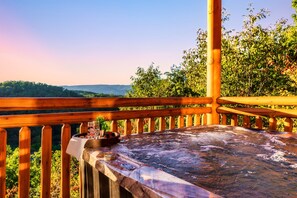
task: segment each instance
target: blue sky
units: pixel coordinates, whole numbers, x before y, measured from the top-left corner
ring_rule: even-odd
[[[22,80],[40,82],[56,85],[95,84],[129,84],[131,76],[135,74],[137,67],[148,67],[153,61],[163,72],[168,71],[173,64],[178,64],[182,62],[183,51],[195,46],[196,32],[198,28],[206,29],[206,18],[207,0],[115,0],[111,1],[101,0],[94,1],[46,0],[39,1],[35,0],[24,1],[18,0],[1,0],[0,5],[0,66],[2,70],[0,74],[0,81],[11,80]],[[291,15],[294,11],[291,7],[291,0],[223,0],[223,5],[231,15],[230,21],[226,24],[227,28],[241,29],[243,17],[250,2],[256,9],[265,8],[271,11],[271,16],[263,22],[267,25],[274,24],[279,18],[287,18],[291,22]]]

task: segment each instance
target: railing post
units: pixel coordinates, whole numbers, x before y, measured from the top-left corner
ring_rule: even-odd
[[[250,124],[250,120],[249,116],[246,116],[246,114],[243,118],[243,127],[248,128],[252,127],[251,126]]]
[[[149,132],[153,133],[155,130],[155,119],[153,118],[149,118]]]
[[[184,117],[185,116],[181,115],[179,116],[178,117],[178,128],[183,128],[184,126]]]
[[[169,129],[171,130],[175,128],[175,117],[174,116],[170,116],[169,119]]]
[[[143,125],[144,121],[143,118],[139,118],[141,119],[137,119],[137,132],[138,134],[142,134],[143,132]]]
[[[238,126],[238,115],[236,114],[232,114],[231,121],[231,126]]]
[[[213,99],[212,103],[209,105],[212,109],[212,113],[207,115],[207,124],[219,124],[219,115],[216,110],[219,106],[216,100],[220,97],[221,85],[221,27],[221,16],[222,4],[221,0],[208,0],[208,16],[207,18],[208,23],[207,53],[207,96]]]
[[[62,160],[61,167],[61,197],[64,198],[69,198],[70,196],[70,155],[66,153],[66,150],[71,137],[71,127],[69,124],[65,124],[62,126],[61,139],[61,162]]]
[[[186,118],[186,127],[191,127],[193,124],[192,115],[187,115]]]
[[[197,114],[195,114],[194,119],[194,126],[200,126],[201,124],[201,116]]]
[[[111,131],[113,132],[117,132],[118,130],[117,120],[112,120],[111,123]]]
[[[262,129],[263,127],[263,122],[261,117],[260,116],[256,116],[256,128],[258,129]]]
[[[124,135],[126,136],[127,135],[131,135],[132,127],[130,119],[126,119],[128,120],[125,120]]]
[[[79,127],[80,133],[84,133],[88,132],[88,122],[82,122],[80,125],[80,129]]]
[[[165,117],[160,117],[159,129],[160,131],[164,131],[166,128],[166,122]]]
[[[0,128],[0,197],[5,197],[6,193],[6,155],[7,137],[7,133],[5,129]]]
[[[275,117],[270,117],[269,120],[269,130],[276,130],[277,126],[277,121]]]
[[[203,114],[202,119],[202,125],[207,125],[208,121],[208,117],[207,114]]]
[[[227,125],[227,118],[226,114],[222,114],[221,117],[221,124],[223,125]]]
[[[30,157],[31,137],[31,131],[29,127],[22,127],[19,133],[19,169],[18,188],[18,197],[21,198],[28,198],[29,196],[30,182]]]
[[[285,132],[292,132],[293,130],[293,122],[291,118],[286,118],[285,121],[284,125],[286,126],[284,128]]]
[[[52,130],[51,126],[45,126],[42,128],[41,147],[41,193],[41,197],[44,198],[48,198],[52,195],[50,193],[51,181],[51,168],[52,148]]]

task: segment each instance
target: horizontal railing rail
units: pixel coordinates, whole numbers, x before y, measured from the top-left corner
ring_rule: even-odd
[[[228,124],[235,125],[239,125],[239,120],[238,116],[243,116],[242,121],[242,126],[250,128],[253,126],[256,128],[261,129],[265,128],[263,125],[263,118],[268,118],[268,130],[280,130],[278,122],[280,119],[284,119],[282,123],[284,132],[293,132],[294,126],[294,121],[297,117],[297,96],[274,96],[272,97],[221,97],[216,100],[221,106],[217,108],[217,112],[222,115],[222,124],[227,124],[227,119],[226,115],[231,115],[230,123]],[[254,118],[254,123],[251,123],[251,118]]]
[[[161,98],[27,98],[0,98],[0,110],[4,111],[15,110],[44,110],[67,109],[96,108],[106,108],[129,107],[134,107],[138,106],[140,107],[151,106],[174,105],[180,105],[203,104],[209,104],[212,102],[212,98],[208,97],[194,98],[183,97]]]
[[[66,153],[66,149],[71,136],[71,128],[72,124],[79,124],[79,133],[87,132],[88,128],[88,122],[94,120],[100,115],[111,122],[111,131],[119,131],[118,124],[120,120],[124,121],[123,135],[128,135],[134,132],[139,133],[143,133],[145,123],[148,123],[147,132],[162,131],[166,129],[171,129],[202,124],[206,124],[206,114],[211,112],[211,108],[205,106],[212,103],[212,99],[208,97],[196,98],[177,97],[173,98],[0,98],[0,197],[5,197],[6,191],[6,185],[5,181],[6,173],[6,148],[8,132],[9,128],[20,128],[19,135],[19,147],[20,151],[19,162],[18,197],[28,197],[30,188],[30,164],[31,142],[31,127],[41,126],[41,197],[50,197],[51,180],[50,179],[51,172],[52,140],[52,125],[61,125],[61,197],[70,197],[70,156]],[[63,110],[63,112],[30,112],[25,114],[17,111],[26,111],[29,110]],[[109,108],[115,108],[117,109],[106,111],[98,111],[98,108],[106,109]],[[160,106],[160,108],[145,108],[150,106]],[[156,126],[157,119],[159,126]],[[6,113],[12,111],[10,115]],[[76,109],[81,111],[75,112]]]
[[[235,104],[254,105],[274,105],[293,106],[297,106],[297,96],[265,96],[263,97],[221,97],[217,99],[217,102],[220,104]]]

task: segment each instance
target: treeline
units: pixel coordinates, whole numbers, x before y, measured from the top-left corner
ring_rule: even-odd
[[[76,92],[65,89],[63,87],[48,85],[49,84],[31,82],[25,81],[6,81],[1,83],[0,84],[0,97],[82,97],[83,95],[76,93]]]

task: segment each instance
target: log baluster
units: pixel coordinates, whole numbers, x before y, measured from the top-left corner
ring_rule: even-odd
[[[0,197],[5,197],[6,191],[6,155],[7,137],[7,131],[4,129],[0,128]]]
[[[261,117],[260,116],[256,116],[256,128],[258,129],[262,129],[263,127],[263,122]]]
[[[238,126],[238,115],[236,114],[232,114],[231,121],[231,126]]]
[[[178,117],[178,128],[183,128],[184,126],[184,117],[185,116],[181,115],[179,116]]]
[[[144,119],[142,118],[138,118],[140,119],[137,119],[136,123],[137,121],[137,132],[138,134],[142,134],[143,132],[144,123]]]
[[[195,114],[194,119],[194,126],[200,126],[201,124],[201,116],[197,114]]]
[[[170,116],[169,119],[169,129],[172,129],[170,130],[175,129],[175,117],[174,116]]]
[[[160,117],[159,128],[160,131],[164,131],[166,128],[166,122],[165,117]]]
[[[124,133],[125,137],[127,135],[131,135],[132,127],[130,119],[126,119],[128,120],[125,120]]]
[[[41,145],[41,197],[43,198],[47,198],[51,196],[50,194],[51,180],[51,169],[52,149],[52,130],[51,126],[45,126],[42,128]]]
[[[269,120],[269,130],[276,130],[277,126],[277,121],[275,117],[270,117]]]
[[[20,129],[19,136],[19,168],[18,187],[18,197],[21,198],[28,198],[29,196],[30,182],[30,159],[31,139],[31,131],[29,127],[23,127]]]
[[[149,130],[148,128],[149,132],[153,133],[155,130],[155,119],[153,118],[149,118]]]
[[[286,126],[284,128],[285,132],[292,132],[293,130],[293,122],[291,118],[286,118],[285,121],[284,125]]]
[[[70,159],[71,159],[70,155],[66,153],[66,150],[71,137],[71,127],[69,124],[65,124],[62,126],[61,137],[61,180],[61,197],[64,198],[69,198],[70,196]]]
[[[222,114],[221,117],[221,124],[223,125],[227,125],[227,118],[226,114]]]
[[[187,115],[186,118],[186,127],[190,127],[193,126],[193,120],[192,115]]]

